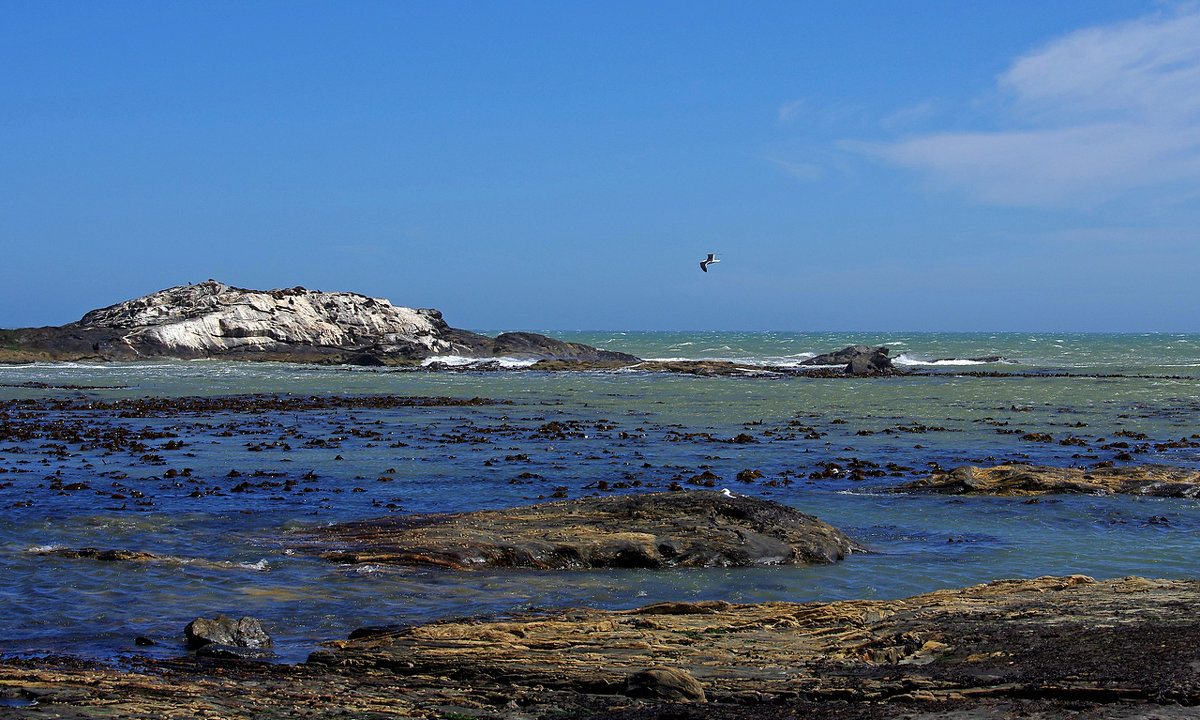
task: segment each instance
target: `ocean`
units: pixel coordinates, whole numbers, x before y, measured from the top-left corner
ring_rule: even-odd
[[[249,615],[263,619],[282,662],[302,661],[322,640],[341,638],[357,627],[572,606],[631,608],[662,600],[803,601],[898,597],[1003,578],[1080,573],[1101,579],[1126,576],[1195,577],[1200,566],[1200,508],[1195,500],[1108,496],[1025,498],[953,497],[884,492],[940,468],[1013,462],[1067,466],[1160,463],[1200,469],[1200,334],[1172,334],[552,332],[553,337],[656,359],[716,359],[783,367],[852,344],[886,345],[897,365],[916,374],[873,378],[811,378],[752,372],[743,377],[709,377],[637,371],[538,372],[515,360],[503,370],[480,371],[451,357],[439,371],[198,361],[1,366],[0,376],[0,655],[72,654],[100,659],[139,654],[166,657],[182,654],[182,628],[196,616]],[[786,503],[836,526],[872,550],[831,566],[653,571],[454,571],[330,563],[295,550],[297,530],[363,517],[508,507],[565,496],[662,490],[708,471],[720,478],[713,487]],[[61,557],[52,551],[83,547],[151,553],[139,562]],[[750,483],[736,479],[744,469],[762,473]]]

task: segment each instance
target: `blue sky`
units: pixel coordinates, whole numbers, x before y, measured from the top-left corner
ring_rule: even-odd
[[[0,327],[66,323],[97,307],[207,277],[254,289],[296,286],[362,292],[404,305],[439,308],[456,327],[484,329],[1200,331],[1200,6],[1190,3],[1087,0],[788,2],[71,2],[4,0],[0,13]],[[697,262],[710,251],[723,261],[702,274]]]

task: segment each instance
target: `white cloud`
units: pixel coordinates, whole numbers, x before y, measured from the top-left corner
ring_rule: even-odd
[[[1200,185],[1200,12],[1169,16],[1154,16],[1120,24],[1076,31],[1018,59],[997,80],[1010,99],[1006,108],[1014,128],[992,132],[934,133],[890,143],[858,144],[858,148],[899,164],[926,171],[933,181],[963,190],[986,202],[1009,205],[1091,204],[1116,199],[1132,191],[1181,184]]]

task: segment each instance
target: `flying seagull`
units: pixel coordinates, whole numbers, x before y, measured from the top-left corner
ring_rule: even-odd
[[[708,273],[708,265],[714,263],[720,262],[720,260],[715,259],[715,253],[709,253],[706,259],[701,261],[700,264],[701,270]]]

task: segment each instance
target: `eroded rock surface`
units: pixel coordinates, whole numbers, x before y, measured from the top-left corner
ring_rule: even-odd
[[[1200,470],[1163,465],[1115,466],[1092,468],[1066,468],[1013,464],[987,468],[965,466],[900,485],[894,490],[954,494],[979,494],[1009,496],[1077,493],[1092,494],[1126,494],[1165,497],[1181,497],[1194,498],[1200,495]]]
[[[1200,677],[1194,664],[1200,657],[1200,627],[1188,609],[1200,598],[1200,582],[1134,578],[1100,583],[1083,576],[998,581],[961,590],[944,590],[900,600],[794,604],[671,603],[622,612],[579,611],[523,617],[503,622],[443,622],[332,644],[309,662],[360,669],[385,669],[401,675],[445,676],[590,693],[621,693],[629,676],[650,666],[680,669],[699,683],[710,702],[772,702],[799,698],[869,702],[942,702],[1034,696],[1100,701],[1128,700],[1189,703],[1200,701]]]
[[[15,362],[35,360],[134,360],[147,357],[212,357],[372,365],[412,363],[437,355],[488,357],[506,356],[636,361],[636,357],[528,333],[514,333],[492,338],[449,327],[438,311],[392,305],[388,300],[347,292],[324,292],[298,287],[266,291],[246,290],[210,280],[193,285],[179,286],[89,312],[79,322],[57,327],[0,331],[0,359]]]
[[[490,566],[556,569],[621,567],[634,568],[695,567],[831,563],[863,548],[835,528],[805,513],[772,501],[701,490],[584,498],[509,509],[434,516],[389,517],[313,529],[302,541],[303,548],[336,562],[442,566],[457,569]]]
[[[942,590],[899,600],[820,603],[665,603],[627,611],[572,610],[491,621],[468,619],[358,633],[357,639],[331,642],[299,666],[215,659],[137,660],[116,666],[59,657],[32,659],[0,658],[0,717],[217,717],[234,719],[276,717],[472,717],[502,719],[588,718],[592,720],[715,719],[961,720],[968,718],[1179,719],[1193,717],[1200,698],[1200,625],[1193,610],[1200,602],[1200,581],[1129,578],[1100,582],[1081,576],[996,581],[959,590]]]

